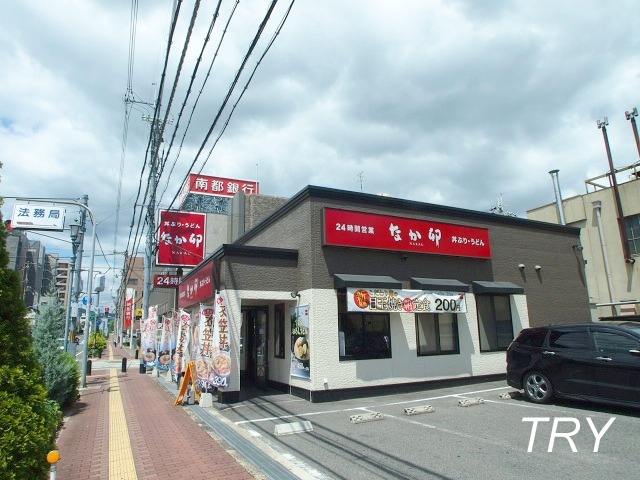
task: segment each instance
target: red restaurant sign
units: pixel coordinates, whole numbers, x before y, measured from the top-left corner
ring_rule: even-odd
[[[325,208],[324,213],[324,244],[340,246],[412,252],[480,258],[491,258],[489,233],[487,229],[406,218]]]
[[[247,194],[259,193],[259,186],[258,182],[252,181],[233,179],[203,175],[194,174],[190,173],[188,178],[182,188],[181,196],[185,196],[189,193],[192,193],[225,197],[234,197],[236,193],[241,191]]]
[[[195,272],[183,278],[178,288],[178,308],[184,308],[206,300],[213,298],[214,294],[213,267],[213,260],[211,259]]]
[[[158,246],[156,264],[164,266],[196,266],[203,260],[205,253],[206,214],[200,213],[177,211],[160,210]]]

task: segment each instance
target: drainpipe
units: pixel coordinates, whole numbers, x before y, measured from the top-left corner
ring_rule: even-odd
[[[613,316],[617,315],[614,297],[611,274],[609,265],[606,247],[604,237],[602,226],[601,215],[601,201],[593,201],[592,205],[595,211],[598,229],[603,257],[605,271],[606,275],[610,301],[612,303],[611,307]]]
[[[563,207],[562,203],[562,199],[559,182],[558,175],[559,170],[556,169],[549,172],[552,178],[554,188],[554,192],[557,205],[561,225],[566,225]]]

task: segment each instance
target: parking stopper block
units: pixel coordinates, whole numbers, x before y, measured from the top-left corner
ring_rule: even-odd
[[[435,411],[435,409],[430,405],[424,405],[426,406],[421,406],[405,408],[404,410],[404,414],[407,415],[415,415],[425,413],[431,413]]]
[[[350,418],[351,423],[361,423],[375,421],[384,419],[384,414],[377,412],[372,413],[362,414],[352,415]]]
[[[484,399],[481,397],[475,397],[475,398],[459,400],[458,405],[464,407],[468,407],[470,406],[484,404]]]

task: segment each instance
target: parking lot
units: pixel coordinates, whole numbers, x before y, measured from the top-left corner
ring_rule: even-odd
[[[326,403],[312,403],[286,394],[270,394],[217,410],[215,414],[249,433],[256,443],[295,464],[313,477],[321,479],[498,479],[522,476],[592,479],[635,477],[640,449],[636,439],[640,424],[639,411],[572,402],[556,402],[546,405],[536,405],[528,402],[504,382],[490,382],[398,395],[393,395]]]

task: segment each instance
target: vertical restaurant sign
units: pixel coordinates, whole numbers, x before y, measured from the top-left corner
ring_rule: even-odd
[[[183,185],[180,195],[181,199],[185,198],[189,193],[233,198],[240,190],[246,194],[255,194],[259,193],[259,183],[255,181],[240,180],[199,174],[190,173],[188,178]]]
[[[135,289],[127,288],[126,290],[125,309],[124,328],[131,328],[133,319],[133,310],[135,293],[136,293]]]
[[[491,258],[490,238],[488,229],[399,217],[335,209],[324,208],[324,245],[330,245],[434,254],[480,258]]]
[[[177,341],[173,358],[173,372],[176,376],[184,371],[189,358],[188,346],[189,344],[191,329],[191,316],[186,310],[179,310],[179,323],[178,328]]]
[[[212,306],[200,305],[199,341],[195,359],[198,382],[204,389],[208,388],[210,373],[211,375],[211,362],[213,354],[214,341],[213,337],[214,309]]]
[[[400,290],[347,287],[347,310],[359,312],[386,312],[429,313],[467,313],[465,294],[458,292],[411,290]]]
[[[292,347],[290,375],[301,378],[310,379],[310,353],[309,330],[309,305],[291,308],[291,343]]]
[[[63,231],[64,227],[66,211],[65,207],[52,205],[30,204],[19,204],[15,203],[13,210],[13,215],[11,221],[11,228],[16,229],[50,230],[57,231]]]
[[[178,288],[178,308],[185,308],[199,302],[207,300],[213,297],[214,293],[214,283],[213,279],[214,271],[212,258],[198,269],[183,278]]]
[[[158,247],[156,257],[156,264],[164,266],[196,266],[204,259],[205,249],[206,214],[202,213],[164,210],[160,210],[159,215]]]
[[[219,293],[216,295],[215,302],[214,333],[213,337],[214,345],[214,351],[212,361],[209,383],[214,386],[224,388],[229,386],[231,371],[229,325],[229,320],[227,304],[223,295]]]
[[[157,306],[148,306],[148,315],[147,319],[144,319],[143,328],[141,326],[141,339],[142,357],[146,366],[155,366],[157,353],[156,347],[157,337],[156,329],[157,321]]]

